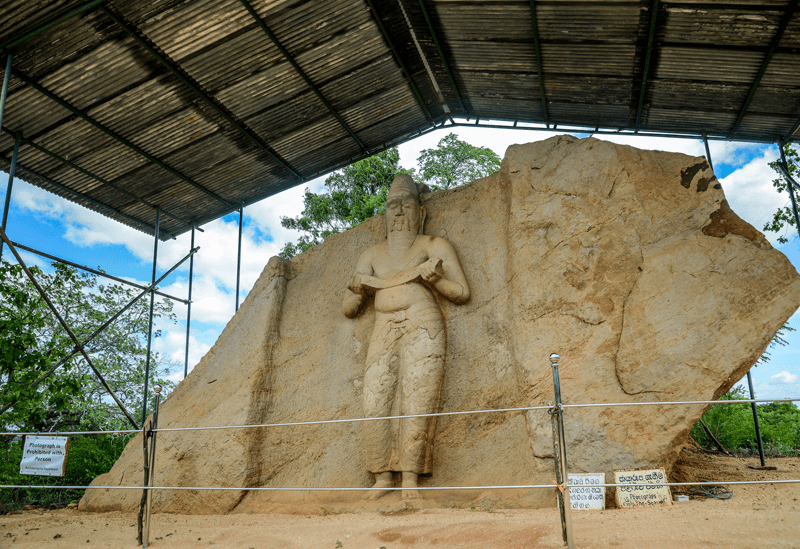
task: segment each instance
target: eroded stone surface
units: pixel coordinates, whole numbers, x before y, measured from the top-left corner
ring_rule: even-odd
[[[422,196],[428,215],[425,234],[445,237],[456,248],[471,289],[471,300],[462,306],[439,300],[447,328],[446,368],[441,397],[442,412],[551,404],[553,392],[548,354],[560,353],[563,400],[567,403],[706,400],[722,395],[754,363],[778,328],[800,306],[800,277],[787,259],[731,210],[705,159],[678,154],[639,150],[597,140],[563,136],[508,149],[500,172],[457,189]],[[340,304],[359,253],[384,239],[384,220],[379,216],[287,262],[273,258],[218,342],[161,407],[160,426],[234,425],[362,417],[364,363],[375,316],[371,301],[354,321],[343,317]],[[338,487],[370,485],[361,423],[336,424],[159,434],[156,483],[162,485]],[[437,423],[432,477],[421,477],[421,486],[551,484],[553,477],[551,426],[546,411],[444,416]],[[669,467],[704,406],[569,408],[565,416],[570,472],[605,472],[610,483],[613,469]],[[162,492],[155,493],[155,511],[214,513],[279,510],[308,513],[352,509],[364,494],[344,492]],[[551,491],[426,492],[425,505],[465,505],[487,496],[500,507],[553,505]],[[141,439],[131,441],[113,470],[95,480],[98,485],[141,484]],[[135,509],[140,496],[134,491],[88,490],[80,505],[83,510]],[[373,505],[398,505],[398,494],[385,497]]]

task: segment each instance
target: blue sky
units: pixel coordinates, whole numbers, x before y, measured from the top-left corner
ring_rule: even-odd
[[[44,191],[16,178],[14,184],[7,231],[11,239],[43,251],[141,283],[149,283],[152,268],[153,238]],[[234,312],[238,214],[232,214],[203,226],[204,232],[196,232],[196,244],[202,248],[196,256],[189,369],[208,351]],[[767,164],[778,156],[777,146],[711,141],[710,146],[713,165],[731,206],[741,217],[760,230],[778,207],[788,204],[788,195],[775,192],[771,182],[776,175]],[[243,299],[272,255],[276,255],[285,242],[296,239],[297,234],[280,226],[280,216],[297,216],[302,210],[302,198],[305,187],[318,193],[325,179],[320,178],[303,186],[287,191],[246,208],[244,222],[241,295]],[[790,346],[771,349],[771,362],[753,369],[755,389],[758,398],[800,397],[800,314],[795,313],[789,323],[799,330],[786,336]],[[436,131],[399,146],[403,167],[414,168],[421,149],[435,147],[438,141],[451,131],[473,145],[489,147],[502,157],[508,145],[545,139],[556,134],[548,132],[461,127]],[[154,344],[154,348],[180,365],[173,376],[178,381],[183,375],[185,336],[185,306],[176,302],[177,324],[159,326],[164,334]],[[696,156],[705,156],[704,144],[700,140],[613,136],[596,137],[641,148],[680,152]],[[189,251],[189,233],[171,241],[159,243],[158,269],[161,274]],[[162,290],[173,295],[185,297],[187,293],[188,261],[160,285]],[[795,233],[789,233],[790,243],[780,246],[776,242],[777,235],[769,233],[767,237],[796,267],[800,267],[800,243]],[[22,253],[26,262],[48,268],[48,264],[32,254]],[[5,199],[7,175],[0,173],[0,201]]]

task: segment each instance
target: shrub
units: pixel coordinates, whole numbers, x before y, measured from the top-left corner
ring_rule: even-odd
[[[121,454],[131,435],[106,435],[71,436],[65,476],[61,477],[52,477],[21,475],[19,471],[23,441],[19,439],[0,443],[0,484],[7,485],[86,486],[99,475],[109,471]],[[0,514],[12,511],[31,504],[43,506],[76,502],[84,495],[84,490],[54,489],[2,488],[0,492]]]
[[[714,405],[702,418],[713,434],[728,451],[753,450],[757,449],[757,445],[752,407],[748,402],[741,404],[724,404]],[[780,402],[757,406],[762,439],[765,448],[771,448],[774,454],[791,454],[800,450],[800,409],[792,402]],[[691,436],[700,444],[706,447],[713,447],[712,442],[698,421],[691,430]],[[736,386],[719,400],[729,401],[747,399],[744,387]]]

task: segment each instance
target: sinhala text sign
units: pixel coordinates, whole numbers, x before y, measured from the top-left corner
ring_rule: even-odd
[[[621,486],[616,488],[616,503],[619,508],[627,508],[672,505],[672,500],[669,486],[657,486],[656,483],[667,482],[664,469],[626,470],[613,471],[616,484],[638,484],[634,486]]]
[[[64,476],[69,444],[69,437],[39,436],[26,436],[23,451],[23,456],[20,465],[20,474],[47,476]]]
[[[584,474],[568,473],[569,487],[570,507],[574,510],[582,510],[586,509],[603,510],[605,507],[605,488],[601,486],[596,486],[605,483],[605,477],[604,473],[588,473]]]

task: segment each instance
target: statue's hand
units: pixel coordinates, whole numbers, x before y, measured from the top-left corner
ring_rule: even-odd
[[[365,297],[367,294],[366,290],[361,282],[360,276],[357,274],[352,276],[347,285],[348,289],[355,294]]]
[[[441,269],[442,261],[440,260],[434,263],[430,262],[422,265],[419,272],[424,281],[430,284],[434,284],[444,277]]]

